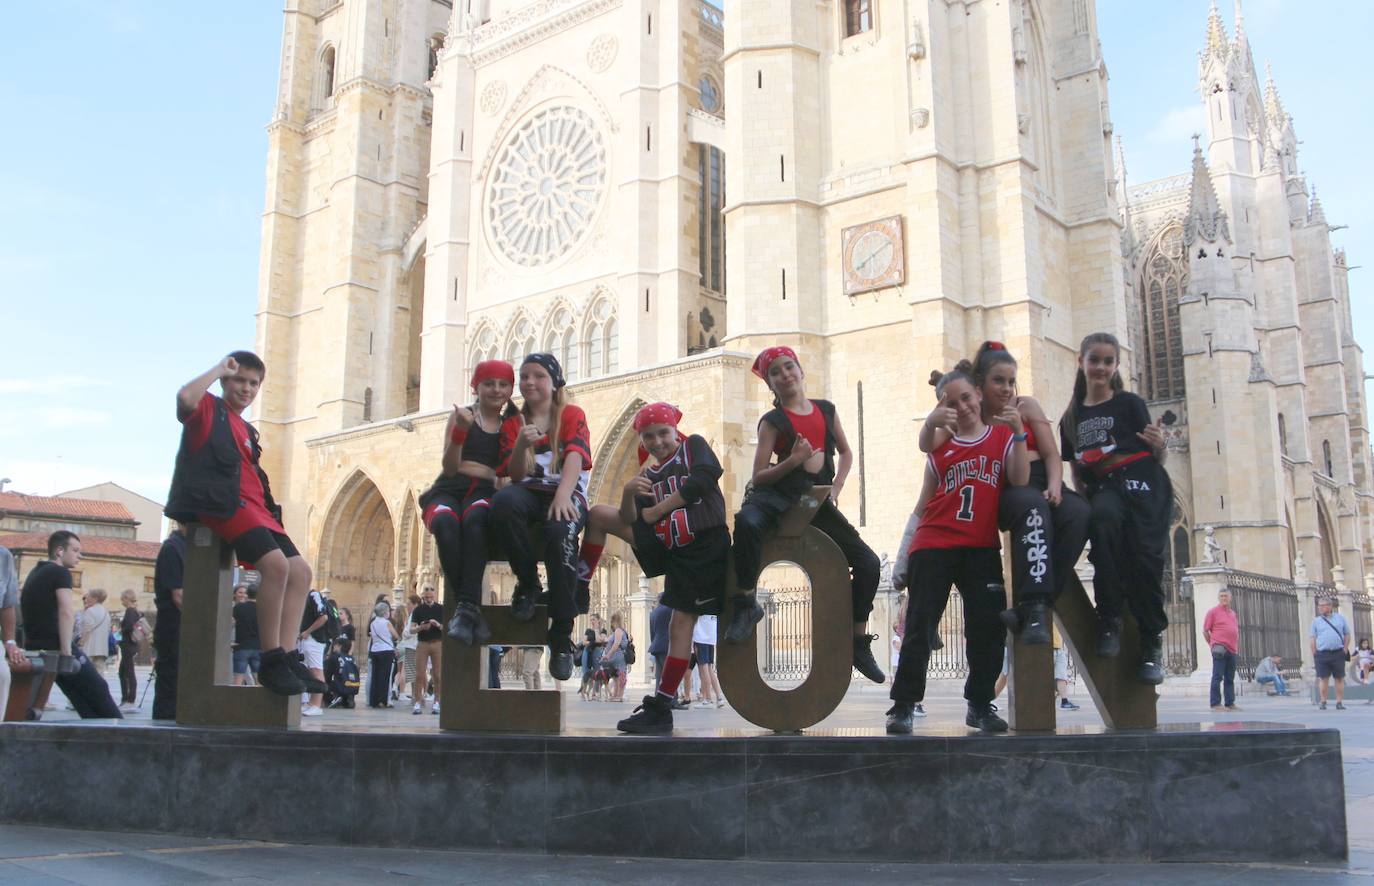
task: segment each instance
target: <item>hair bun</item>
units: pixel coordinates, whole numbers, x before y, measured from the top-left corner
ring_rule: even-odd
[[[938,370],[933,370],[929,376],[928,383],[933,387],[938,385],[944,374]]]
[[[972,376],[974,372],[974,367],[971,361],[967,359],[962,359],[954,367],[954,372],[961,372]]]

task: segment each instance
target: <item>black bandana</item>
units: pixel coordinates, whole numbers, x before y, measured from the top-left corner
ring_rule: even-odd
[[[539,365],[547,371],[552,380],[553,388],[557,390],[565,386],[566,382],[560,365],[557,359],[551,353],[532,353],[525,357],[521,365],[532,363]]]

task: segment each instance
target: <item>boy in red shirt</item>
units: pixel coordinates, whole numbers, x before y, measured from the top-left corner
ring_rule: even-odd
[[[177,415],[183,430],[165,514],[180,523],[203,523],[234,548],[237,560],[251,564],[262,575],[257,598],[257,614],[262,653],[259,684],[278,694],[323,693],[327,687],[311,675],[294,646],[312,576],[311,570],[285,532],[264,471],[258,466],[261,452],[258,432],[241,417],[257,396],[266,372],[263,361],[250,351],[236,351],[178,390]],[[207,390],[218,379],[222,396],[211,395]]]

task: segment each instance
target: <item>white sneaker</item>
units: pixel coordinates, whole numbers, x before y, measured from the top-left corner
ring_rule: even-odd
[[[421,703],[417,702],[413,705],[412,714],[414,715],[418,715],[422,714],[422,707]]]
[[[127,703],[122,703],[119,707],[120,710],[126,712],[133,711],[137,710],[135,703]]]
[[[924,709],[923,703],[918,703],[914,706],[913,713],[913,717],[920,718],[926,717],[927,715]]]
[[[438,701],[434,701],[431,707],[431,714],[436,715],[440,714],[440,705]]]
[[[322,715],[322,710],[320,707],[313,705],[304,705],[301,710],[301,715],[309,717],[318,716]]]
[[[724,708],[727,704],[724,698],[722,698],[717,700],[716,705],[715,705],[717,709]]]

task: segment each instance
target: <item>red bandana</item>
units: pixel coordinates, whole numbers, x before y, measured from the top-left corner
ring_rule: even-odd
[[[490,379],[504,379],[514,385],[514,371],[512,365],[503,360],[488,360],[479,363],[474,369],[471,381],[471,387],[475,391],[481,382]]]
[[[658,424],[666,424],[676,428],[682,416],[682,412],[672,405],[665,402],[656,402],[643,407],[636,413],[633,423],[633,429],[638,432],[651,425]]]
[[[767,382],[768,370],[772,363],[781,357],[789,357],[795,362],[800,363],[794,350],[786,346],[775,346],[763,350],[758,356],[753,364],[752,371],[755,375]]]

